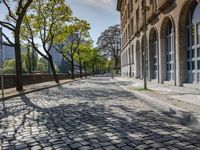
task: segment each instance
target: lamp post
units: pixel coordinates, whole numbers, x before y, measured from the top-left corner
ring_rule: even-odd
[[[129,76],[131,79],[132,75],[132,69],[131,56],[131,52],[129,47]]]
[[[147,89],[147,72],[146,74],[147,68],[147,44],[146,31],[147,27],[146,22],[146,11],[150,10],[149,9],[148,5],[147,7],[146,4],[146,0],[142,0],[142,9],[141,9],[143,13],[144,17],[144,44],[143,59],[143,65],[144,63],[143,68],[144,66],[143,70],[144,68],[143,72],[144,84],[144,89]]]
[[[113,80],[114,77],[114,59],[112,55],[111,60],[111,76]]]
[[[2,27],[0,27],[0,64],[1,78],[1,86],[2,94],[2,98],[4,98],[4,85],[3,72],[3,49],[2,44],[3,46],[2,42],[3,44],[2,35]]]

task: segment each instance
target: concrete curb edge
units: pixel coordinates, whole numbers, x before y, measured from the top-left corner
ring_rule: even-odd
[[[164,114],[169,116],[172,117],[180,119],[183,123],[185,123],[189,124],[193,127],[198,128],[200,128],[200,118],[193,113],[188,112],[185,110],[175,106],[166,102],[164,102],[158,99],[145,94],[138,91],[129,89],[124,86],[123,86],[116,82],[118,81],[116,79],[112,79],[115,83],[123,89],[130,92],[137,98],[148,105],[149,106],[156,109]]]

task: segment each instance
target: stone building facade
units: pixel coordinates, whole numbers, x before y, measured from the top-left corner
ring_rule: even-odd
[[[147,56],[146,58],[147,62],[147,75],[148,80],[160,83],[167,83],[179,86],[183,85],[185,83],[200,84],[200,0],[146,0],[147,11],[146,14],[147,28],[146,32]],[[122,76],[129,76],[135,78],[139,78],[143,79],[143,74],[144,44],[145,40],[144,33],[144,13],[142,12],[144,4],[144,0],[118,0],[117,5],[117,10],[120,11],[121,23],[121,37],[122,41],[121,58]]]

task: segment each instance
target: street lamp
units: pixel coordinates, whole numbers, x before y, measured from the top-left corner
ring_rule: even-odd
[[[146,55],[147,51],[147,45],[146,30],[147,29],[146,22],[146,11],[150,10],[149,9],[148,5],[147,7],[146,4],[146,0],[142,0],[142,7],[141,9],[143,13],[144,17],[144,45],[143,58],[143,62],[144,66],[143,64],[144,69],[143,71],[144,85],[144,89],[147,89],[147,72],[146,74],[147,68],[147,59],[146,61],[147,57],[147,53]]]
[[[111,76],[113,80],[114,77],[114,58],[112,54],[111,61]]]
[[[131,56],[131,51],[129,47],[129,68],[130,66],[129,71],[129,76],[132,77],[132,69]],[[133,54],[132,55],[133,57]]]
[[[2,27],[0,27],[0,65],[1,79],[1,84],[2,96],[3,99],[4,95],[4,85],[3,72],[3,49],[2,44],[3,46],[2,42],[3,44],[2,33]]]

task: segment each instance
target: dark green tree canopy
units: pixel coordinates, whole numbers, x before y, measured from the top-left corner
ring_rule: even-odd
[[[115,25],[113,26],[112,26],[107,29],[103,32],[101,34],[99,38],[98,39],[97,44],[99,49],[100,49],[103,54],[111,56],[113,55],[114,56],[120,56],[121,41],[120,36],[120,27],[119,25]]]

